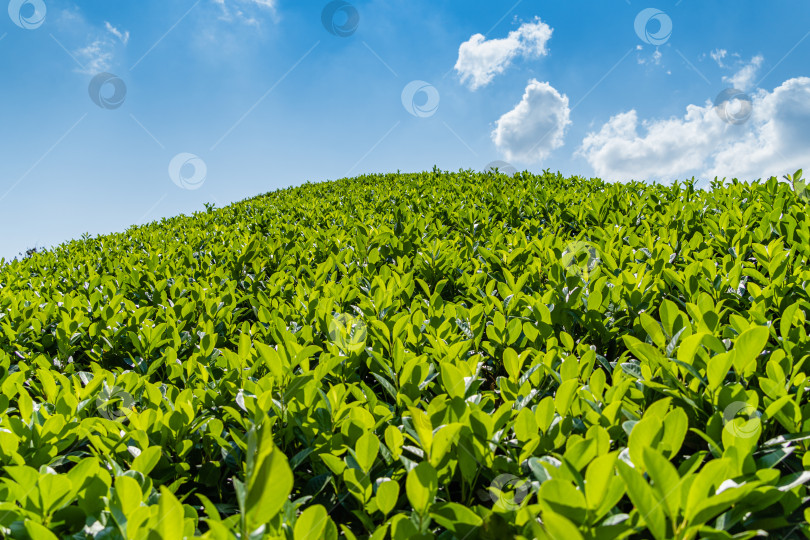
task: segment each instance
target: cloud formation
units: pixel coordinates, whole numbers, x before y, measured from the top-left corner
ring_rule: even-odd
[[[734,177],[744,180],[780,176],[810,165],[807,150],[810,145],[810,77],[800,77],[787,80],[771,92],[760,90],[751,96],[751,116],[745,124],[735,125],[723,121],[711,101],[701,105],[688,105],[685,116],[666,119],[640,121],[635,110],[615,115],[597,131],[588,133],[577,152],[593,167],[596,175],[608,180],[652,179],[657,180],[683,179],[694,176],[704,179],[719,177]],[[736,103],[727,103],[726,107],[736,107]]]
[[[128,43],[130,35],[129,31],[122,31],[115,27],[110,23],[105,21],[105,27],[108,32],[119,39],[125,46]]]
[[[734,74],[730,76],[724,76],[723,81],[735,88],[742,90],[748,90],[753,87],[755,77],[764,60],[763,56],[757,55],[752,58],[750,62],[746,64]]]
[[[275,20],[278,14],[277,9],[277,0],[214,0],[216,4],[220,6],[221,12],[220,19],[227,22],[238,22],[252,26],[259,26],[262,15],[269,14]]]
[[[513,109],[500,117],[491,135],[493,142],[506,159],[528,163],[536,163],[547,157],[553,150],[562,146],[566,128],[570,123],[570,112],[568,96],[560,93],[547,82],[542,82],[532,79],[528,83],[521,100]]]
[[[710,53],[711,58],[717,63],[720,68],[725,67],[724,60],[728,55],[728,51],[725,49],[716,49]]]
[[[506,38],[487,40],[485,36],[479,33],[474,35],[467,41],[460,45],[458,58],[454,68],[460,76],[461,82],[473,90],[483,87],[490,83],[496,75],[503,73],[517,57],[534,58],[544,56],[548,54],[547,44],[551,37],[553,29],[537,18],[533,22],[522,24],[517,30],[510,32]]]

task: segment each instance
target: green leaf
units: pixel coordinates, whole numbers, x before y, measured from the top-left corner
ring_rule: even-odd
[[[450,397],[457,397],[464,398],[466,390],[464,378],[460,370],[454,366],[449,362],[441,362],[441,370],[442,384]]]
[[[142,473],[143,475],[147,476],[154,468],[158,463],[161,457],[161,448],[157,446],[152,446],[142,451],[140,455],[134,459],[131,468]]]
[[[662,362],[666,361],[666,357],[657,349],[650,344],[644,343],[633,337],[628,335],[623,336],[623,340],[626,346],[630,351],[639,361],[649,363],[650,369],[654,371]]]
[[[538,425],[533,412],[527,408],[520,409],[520,411],[514,421],[513,428],[517,437],[520,442],[524,443],[533,438],[538,436]]]
[[[371,470],[377,457],[380,445],[379,440],[373,432],[369,431],[359,438],[355,446],[355,454],[359,465],[364,472],[369,473]]]
[[[641,313],[639,316],[642,326],[657,347],[662,349],[666,347],[667,341],[659,323],[646,313]]]
[[[257,434],[256,448],[251,466],[252,472],[245,485],[246,493],[244,513],[248,530],[253,531],[260,526],[267,523],[276,516],[288,498],[293,486],[293,474],[289,466],[286,456],[276,448],[273,442],[270,427],[265,423]]]
[[[154,530],[160,538],[172,538],[180,540],[184,539],[184,519],[185,513],[182,505],[172,493],[164,486],[160,486],[160,497],[158,505],[158,523]]]
[[[705,501],[711,496],[714,487],[718,485],[729,469],[729,461],[725,459],[715,459],[705,464],[690,485],[686,501],[684,516],[691,525],[698,525],[705,522],[697,519],[697,515]]]
[[[722,384],[732,365],[735,361],[736,351],[733,350],[728,352],[716,355],[709,360],[707,368],[708,389],[711,391],[716,389]]]
[[[367,504],[371,498],[373,490],[369,475],[355,468],[347,468],[343,474],[343,479],[347,486],[350,493],[363,505]]]
[[[400,494],[400,487],[398,483],[394,481],[389,480],[384,482],[383,482],[377,487],[376,500],[378,509],[386,516],[395,508]]]
[[[663,423],[661,419],[655,416],[646,416],[634,425],[630,434],[628,441],[628,448],[631,459],[633,463],[640,471],[644,472],[646,468],[643,451],[646,447],[655,447],[660,442],[663,432]]]
[[[656,540],[663,540],[667,538],[667,531],[662,502],[638,472],[622,461],[618,461],[617,466],[619,474],[624,480],[629,498],[636,508]]]
[[[572,483],[566,480],[553,478],[542,483],[538,495],[538,500],[542,507],[549,508],[555,513],[561,515],[576,524],[584,524],[586,515],[587,505],[585,499],[582,493],[574,487]]]
[[[571,379],[562,383],[557,390],[554,401],[556,410],[560,416],[564,416],[568,413],[579,386],[579,381],[576,379]]]
[[[406,494],[414,510],[420,514],[425,514],[435,497],[438,489],[438,480],[436,470],[427,462],[422,462],[413,469],[408,472],[406,483]]]
[[[544,511],[542,514],[543,526],[550,540],[583,540],[583,536],[575,525],[564,517],[551,511]]]
[[[429,455],[433,439],[433,429],[428,415],[423,411],[414,407],[409,408],[414,428],[419,438],[423,450]]]
[[[505,350],[503,354],[503,363],[509,377],[514,382],[518,381],[520,374],[522,363],[518,354],[515,350],[510,347]]]
[[[648,473],[653,482],[653,488],[657,495],[657,499],[662,501],[672,523],[676,523],[678,518],[681,498],[681,492],[680,488],[682,482],[675,467],[658,452],[651,448],[643,448],[644,458]]]
[[[119,476],[115,478],[114,491],[114,500],[123,513],[125,517],[129,516],[133,511],[141,505],[143,494],[140,486],[136,480],[129,476]]]
[[[394,460],[399,459],[404,441],[401,431],[396,427],[391,425],[386,428],[385,435],[385,442],[388,449],[391,453]]]
[[[321,539],[329,517],[325,508],[321,504],[316,504],[305,509],[297,519],[294,528],[294,532],[293,536],[294,540],[317,540]]]
[[[429,514],[438,524],[451,532],[458,538],[465,538],[476,533],[483,522],[482,518],[470,509],[460,504],[452,502],[446,502],[448,503],[436,504]]]
[[[767,328],[762,326],[757,326],[747,330],[740,335],[735,342],[733,350],[735,351],[734,366],[738,374],[747,376],[753,373],[756,369],[756,359],[764,349],[769,337],[769,332]]]
[[[430,462],[434,467],[438,467],[444,457],[450,449],[453,444],[457,442],[459,432],[462,427],[461,423],[453,423],[441,427],[434,435],[430,455]]]
[[[32,540],[58,540],[58,537],[47,528],[39,523],[29,520],[25,520],[24,526],[26,531],[30,536]]]
[[[680,313],[680,311],[675,303],[667,299],[663,300],[659,309],[659,315],[663,324],[664,329],[669,336],[673,336],[675,333],[675,322]]]
[[[613,452],[595,458],[588,466],[585,476],[585,493],[587,505],[590,510],[595,510],[599,507],[607,494],[610,481],[614,476],[617,454]]]
[[[664,456],[670,459],[677,455],[681,448],[689,427],[689,421],[686,412],[681,408],[675,408],[664,416],[663,425],[663,432],[660,445],[660,451],[669,450]]]

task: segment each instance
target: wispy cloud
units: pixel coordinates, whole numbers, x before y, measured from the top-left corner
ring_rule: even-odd
[[[252,26],[259,26],[263,18],[268,15],[275,21],[278,19],[277,0],[214,0],[221,10],[220,20],[228,22],[236,22]]]
[[[637,63],[641,65],[650,64],[657,65],[661,65],[661,61],[663,57],[663,53],[657,47],[649,57],[645,56],[645,49],[640,45],[636,46],[637,55]]]
[[[717,63],[720,68],[725,67],[724,60],[728,56],[728,51],[725,49],[720,49],[718,48],[710,53],[711,58]]]
[[[755,56],[746,64],[734,74],[730,76],[724,76],[723,81],[740,90],[749,90],[753,85],[755,77],[764,60],[762,55]]]
[[[102,26],[95,25],[89,21],[79,7],[75,6],[59,11],[53,21],[54,27],[53,38],[60,44],[79,65],[75,71],[84,74],[93,75],[114,69],[123,50],[130,38],[130,32],[105,21]]]
[[[105,26],[107,31],[116,37],[125,45],[129,42],[130,35],[129,31],[122,31],[115,27],[110,23],[105,21]]]
[[[83,74],[94,74],[109,71],[112,65],[114,57],[114,50],[109,45],[108,40],[96,40],[88,45],[73,51],[74,56],[84,65],[84,69],[80,70]]]

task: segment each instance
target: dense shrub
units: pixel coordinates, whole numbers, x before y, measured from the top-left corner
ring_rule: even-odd
[[[19,538],[233,538],[431,537],[452,538],[748,538],[760,531],[783,537],[807,535],[810,420],[807,327],[810,239],[806,200],[784,182],[738,183],[698,191],[694,185],[617,184],[551,175],[434,172],[369,176],[281,190],[230,206],[132,228],[124,233],[75,241],[0,267],[0,526],[5,536]]]

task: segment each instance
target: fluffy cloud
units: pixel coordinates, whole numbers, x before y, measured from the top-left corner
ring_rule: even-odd
[[[708,101],[703,105],[688,105],[685,116],[659,120],[640,121],[635,110],[615,115],[596,132],[588,133],[577,153],[585,158],[599,176],[609,180],[669,180],[694,176],[704,179],[719,177],[735,177],[746,180],[782,175],[810,165],[807,149],[810,145],[810,77],[789,79],[771,93],[761,89],[751,97],[751,116],[745,124],[735,125],[723,121],[712,103]],[[727,107],[734,107],[735,103],[727,103]]]
[[[510,32],[506,38],[487,40],[483,34],[476,34],[459,46],[459,55],[454,69],[459,73],[462,83],[467,84],[471,90],[475,90],[490,83],[495,76],[504,72],[514,59],[520,56],[529,57],[538,57],[548,55],[546,45],[552,34],[552,29],[537,17],[534,22],[522,24],[517,30]]]
[[[762,55],[758,55],[753,57],[749,63],[744,65],[738,72],[730,76],[724,76],[723,81],[729,84],[733,87],[742,90],[749,90],[753,85],[754,79],[764,59]]]
[[[529,163],[539,162],[549,155],[551,151],[562,146],[566,128],[570,121],[570,112],[568,96],[561,94],[547,82],[540,82],[534,79],[528,83],[521,100],[512,110],[502,115],[496,123],[496,127],[491,134],[492,139],[498,149],[502,152],[506,159]]]

